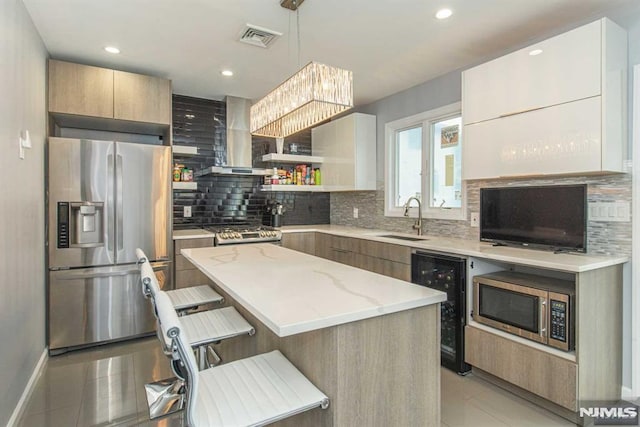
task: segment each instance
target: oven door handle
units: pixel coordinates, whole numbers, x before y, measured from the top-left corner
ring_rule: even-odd
[[[541,338],[543,343],[547,343],[547,299],[543,297],[540,298],[539,329],[539,334]]]

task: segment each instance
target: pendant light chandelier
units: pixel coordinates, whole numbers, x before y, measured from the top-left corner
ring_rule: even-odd
[[[353,76],[351,71],[315,62],[311,62],[296,73],[252,106],[250,110],[250,127],[252,135],[257,135],[278,138],[283,138],[317,124],[353,107]],[[298,6],[305,0],[282,0],[280,6],[296,11]],[[298,21],[298,36],[299,38],[299,19]],[[298,54],[300,45],[298,38]]]

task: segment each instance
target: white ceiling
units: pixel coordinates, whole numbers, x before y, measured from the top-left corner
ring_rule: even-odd
[[[54,58],[167,77],[172,80],[174,93],[220,100],[225,94],[258,100],[303,65],[312,60],[354,70],[355,105],[364,105],[451,71],[478,63],[527,44],[603,16],[622,22],[638,15],[639,0],[306,0],[299,8],[300,38],[300,60],[298,65],[296,26],[296,14],[279,6],[279,0],[23,0],[50,54]],[[285,33],[267,50],[236,41],[247,23]],[[454,15],[446,21],[437,21],[433,15],[442,6],[452,8]],[[113,44],[123,51],[118,55],[107,54],[102,48]],[[220,76],[220,70],[230,68],[236,74],[231,78]]]

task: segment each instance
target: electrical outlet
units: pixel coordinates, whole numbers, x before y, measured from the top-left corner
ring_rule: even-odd
[[[359,209],[355,207],[353,209],[353,218],[356,218],[356,220],[359,216]]]
[[[183,209],[183,215],[185,218],[192,217],[192,207],[190,206],[184,206]]]
[[[477,212],[472,212],[470,216],[471,227],[478,227],[479,225],[479,213]]]

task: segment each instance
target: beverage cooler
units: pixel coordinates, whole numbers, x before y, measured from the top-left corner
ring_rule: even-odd
[[[464,360],[464,328],[466,324],[466,294],[465,290],[466,282],[466,259],[458,257],[423,251],[413,250],[411,264],[412,272],[412,282],[416,284],[441,291],[447,293],[447,300],[441,303],[441,365],[460,374],[467,374],[471,368]]]

